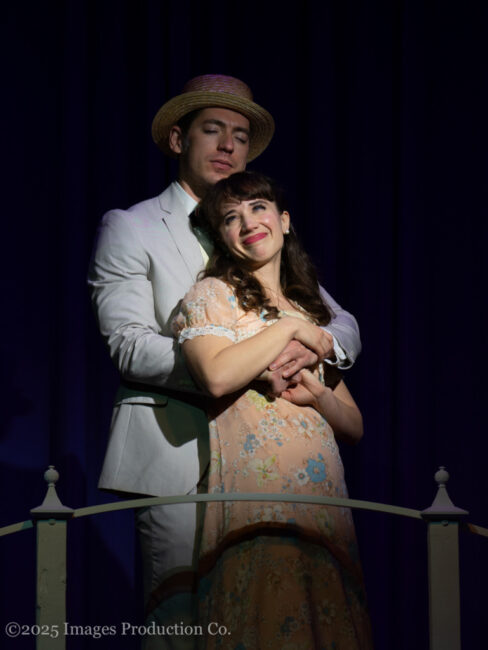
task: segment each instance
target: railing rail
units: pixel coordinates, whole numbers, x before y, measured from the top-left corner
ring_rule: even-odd
[[[247,493],[206,494],[140,498],[85,507],[74,510],[63,505],[58,498],[55,487],[59,474],[51,465],[44,475],[48,485],[46,496],[41,506],[31,510],[33,519],[19,522],[0,528],[0,537],[36,527],[37,531],[37,579],[36,622],[40,629],[56,630],[60,632],[58,636],[37,635],[36,650],[65,650],[65,637],[62,633],[66,619],[66,540],[67,522],[71,519],[127,509],[131,509],[156,505],[199,502],[250,501],[262,501],[285,502],[341,507],[386,513],[426,521],[428,525],[429,603],[430,650],[461,650],[458,534],[459,526],[474,534],[488,538],[488,529],[462,521],[468,512],[453,505],[446,488],[449,475],[442,466],[434,476],[438,486],[436,497],[430,508],[422,511],[379,503],[352,499],[306,495]]]
[[[215,494],[183,495],[164,497],[150,497],[81,508],[73,511],[73,517],[77,518],[111,511],[152,506],[186,503],[238,501],[266,501],[334,506],[375,511],[419,519],[423,518],[421,512],[412,509],[373,502],[335,497],[324,497],[309,495],[296,495],[272,493],[219,493]]]

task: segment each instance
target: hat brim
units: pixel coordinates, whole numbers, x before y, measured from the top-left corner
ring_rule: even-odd
[[[263,152],[271,140],[275,128],[274,121],[270,113],[254,102],[245,98],[233,94],[222,92],[196,91],[181,94],[166,102],[159,110],[152,123],[152,137],[157,146],[167,155],[175,157],[174,153],[169,146],[169,136],[171,128],[185,115],[193,111],[205,108],[215,107],[233,110],[243,115],[250,121],[250,136],[249,151],[247,160],[251,161]]]

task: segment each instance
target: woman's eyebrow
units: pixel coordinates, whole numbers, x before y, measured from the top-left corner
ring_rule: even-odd
[[[223,217],[224,219],[228,216],[233,212],[235,211],[235,208],[231,208],[231,209],[227,211],[227,212],[222,215],[222,219]]]

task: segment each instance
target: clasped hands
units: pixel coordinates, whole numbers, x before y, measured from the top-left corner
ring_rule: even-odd
[[[334,357],[333,337],[327,332],[316,326],[311,326],[318,329],[313,351],[303,343],[296,339],[291,340],[280,354],[259,378],[259,379],[267,382],[267,394],[273,397],[281,396],[292,402],[299,398],[301,403],[312,403],[314,395],[310,393],[308,402],[303,401],[312,387],[313,377],[308,373],[300,373],[304,369],[313,370],[321,359]]]

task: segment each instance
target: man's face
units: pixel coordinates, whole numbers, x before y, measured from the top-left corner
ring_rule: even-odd
[[[245,169],[249,148],[249,138],[250,128],[248,119],[239,113],[232,110],[221,108],[205,108],[199,112],[191,124],[185,138],[177,125],[172,128],[169,141],[171,149],[180,156],[179,163],[179,179],[184,189],[196,199],[201,200],[208,188],[223,178]]]

